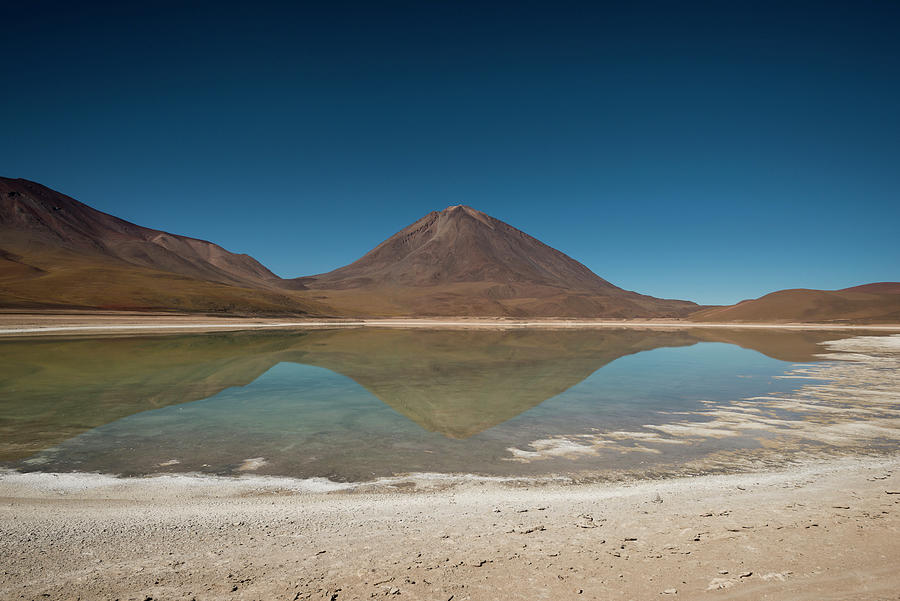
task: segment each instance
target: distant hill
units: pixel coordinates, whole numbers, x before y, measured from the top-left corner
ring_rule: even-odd
[[[900,323],[900,282],[880,282],[832,291],[801,289],[793,289],[774,292],[754,300],[746,300],[731,306],[706,308],[691,315],[690,319],[694,321],[721,322],[799,322],[871,324],[878,323]]]
[[[582,264],[508,224],[467,206],[458,205],[430,213],[389,238],[357,261],[328,273],[297,279],[303,286],[318,293],[316,298],[349,313],[366,313],[449,316],[467,316],[664,317],[684,316],[698,308],[693,302],[660,299],[624,290],[599,277]]]
[[[285,290],[297,284],[278,277],[250,256],[232,253],[213,243],[142,227],[96,210],[70,197],[28,180],[0,178],[0,306],[26,308],[174,309],[196,311],[251,313],[320,313],[329,311],[317,303],[289,294]]]

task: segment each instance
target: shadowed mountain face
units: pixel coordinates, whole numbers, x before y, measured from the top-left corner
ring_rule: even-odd
[[[753,300],[747,300],[731,306],[704,309],[690,316],[693,321],[734,322],[826,322],[871,324],[900,322],[900,282],[883,282],[864,285],[833,291],[799,289],[778,291]]]
[[[687,346],[702,341],[720,341],[740,345],[786,361],[809,361],[822,350],[817,343],[840,336],[826,332],[773,332],[694,329],[677,331],[597,330],[420,331],[353,329],[298,332],[209,334],[205,335],[83,339],[0,340],[0,461],[20,459],[98,426],[144,411],[209,398],[230,387],[248,385],[277,364],[287,362],[321,367],[354,380],[391,408],[425,429],[452,438],[467,438],[510,419],[581,382],[598,369],[622,356],[661,347]]]
[[[212,243],[142,227],[104,213],[34,182],[0,178],[0,306],[22,308],[65,307],[118,309],[174,309],[215,312],[300,314],[307,313],[326,314],[330,311],[285,289],[298,285],[280,279],[250,256],[231,253]]]
[[[98,211],[80,202],[34,182],[0,178],[0,226],[7,253],[44,246],[119,260],[134,265],[162,270],[208,281],[230,284],[279,286],[280,279],[250,256],[231,253],[213,243],[142,227]]]
[[[361,312],[371,307],[372,297],[379,297],[378,310],[388,314],[531,316],[672,317],[687,314],[699,308],[693,302],[659,299],[623,290],[601,278],[580,263],[506,223],[466,206],[459,205],[429,214],[391,237],[356,262],[328,273],[299,279],[305,287],[322,292],[327,302],[350,312]]]

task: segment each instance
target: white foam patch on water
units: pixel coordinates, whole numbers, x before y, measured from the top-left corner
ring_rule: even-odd
[[[573,441],[567,438],[553,438],[533,441],[529,445],[534,449],[533,451],[523,450],[512,447],[508,449],[513,455],[513,460],[526,461],[537,459],[553,457],[567,457],[589,455],[596,455],[598,451],[598,444],[592,443],[585,444]]]
[[[864,336],[826,342],[822,345],[831,352],[819,355],[828,361],[815,364],[797,364],[787,373],[776,378],[806,380],[821,382],[805,384],[794,391],[773,396],[757,396],[729,402],[702,402],[707,408],[692,414],[696,419],[644,425],[645,431],[598,433],[588,435],[544,438],[526,445],[531,449],[510,448],[511,460],[527,462],[560,457],[574,459],[607,451],[630,452],[661,452],[658,447],[675,443],[696,444],[732,437],[756,438],[761,444],[771,447],[773,435],[781,448],[788,449],[814,443],[843,448],[866,445],[876,441],[900,441],[900,335]]]
[[[830,350],[835,351],[854,351],[860,353],[865,353],[861,356],[869,356],[873,353],[900,353],[900,335],[893,335],[891,336],[860,336],[849,338],[825,342],[823,345]]]
[[[251,458],[244,460],[240,466],[236,468],[236,471],[243,472],[250,471],[254,471],[262,467],[268,463],[266,459],[262,457],[258,457],[256,458]]]
[[[79,472],[64,473],[24,472],[0,468],[0,495],[13,497],[37,494],[59,496],[102,493],[105,498],[125,497],[131,498],[138,494],[149,496],[162,496],[190,494],[204,496],[229,496],[281,492],[304,494],[329,493],[345,491],[372,491],[411,486],[418,489],[464,484],[500,484],[571,483],[571,478],[563,476],[531,477],[500,477],[469,474],[454,474],[419,472],[359,482],[336,482],[323,477],[303,478],[252,475],[232,476],[221,476],[193,473],[167,474],[139,477],[123,477],[107,474]]]
[[[666,438],[655,432],[629,431],[617,431],[606,434],[604,437],[615,440],[639,440],[645,442],[650,442],[660,444],[689,444],[686,440],[674,438]]]
[[[117,490],[139,483],[147,483],[157,490],[163,491],[178,488],[190,488],[196,490],[240,492],[247,491],[257,491],[266,489],[293,490],[300,492],[328,492],[352,488],[354,484],[333,482],[325,478],[296,479],[267,476],[253,476],[229,477],[190,473],[184,474],[165,474],[136,478],[124,478],[114,475],[82,472],[60,473],[29,472],[23,473],[11,470],[1,470],[0,475],[0,483],[6,488],[26,487],[45,493],[68,494],[101,489]]]

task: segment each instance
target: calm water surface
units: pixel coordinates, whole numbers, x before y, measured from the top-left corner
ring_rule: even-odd
[[[849,336],[845,333],[697,329],[675,331],[605,330],[442,331],[353,329],[174,336],[7,340],[0,342],[0,465],[25,471],[84,471],[134,475],[168,472],[194,472],[233,475],[249,473],[355,481],[411,472],[474,473],[492,475],[592,474],[610,470],[662,470],[711,457],[771,448],[772,434],[758,429],[725,436],[676,436],[665,424],[713,422],[709,408],[751,397],[774,397],[812,381],[779,377],[798,366],[820,362],[821,342]]]

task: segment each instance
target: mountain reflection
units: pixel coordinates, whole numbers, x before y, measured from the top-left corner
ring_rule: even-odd
[[[249,384],[283,361],[320,367],[353,379],[381,401],[422,428],[449,438],[465,439],[504,422],[569,389],[618,357],[662,347],[686,346],[705,341],[732,343],[784,361],[810,361],[821,351],[817,343],[842,336],[824,331],[727,330],[695,328],[674,330],[601,329],[561,330],[401,330],[367,329],[224,333],[198,335],[59,339],[9,340],[0,342],[0,461],[14,461],[103,425],[139,412],[212,397],[225,389]]]

